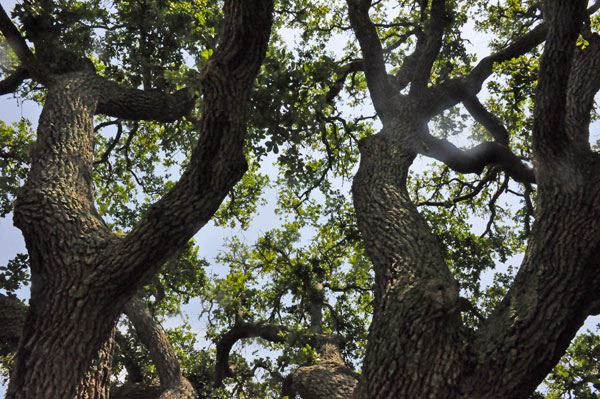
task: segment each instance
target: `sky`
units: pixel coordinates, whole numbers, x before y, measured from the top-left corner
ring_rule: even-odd
[[[225,237],[237,236],[247,243],[252,244],[260,234],[279,224],[279,217],[274,213],[275,208],[272,202],[261,209],[260,215],[251,226],[250,230],[233,229],[216,227],[210,224],[199,231],[195,238],[200,248],[200,255],[212,260],[219,251]],[[10,215],[0,221],[0,265],[4,265],[18,253],[26,252],[21,232],[12,225],[12,219]],[[19,103],[10,95],[0,96],[0,120],[7,123],[15,122],[23,118],[27,118],[36,125],[40,110],[38,106],[31,102]],[[485,50],[486,38],[477,37],[472,40],[473,45],[484,54],[488,52]],[[15,4],[15,0],[1,0],[0,2],[6,11],[10,12]],[[190,321],[196,331],[201,334],[201,324],[196,322],[195,316],[191,316]],[[584,328],[592,328],[600,319],[596,317],[587,321]],[[175,319],[166,323],[165,327],[176,325],[179,321]],[[0,385],[0,397],[4,397],[5,387]],[[197,313],[198,309],[193,309],[193,305],[189,310],[193,313]],[[21,293],[27,297],[27,288]],[[271,196],[276,195],[272,191]]]

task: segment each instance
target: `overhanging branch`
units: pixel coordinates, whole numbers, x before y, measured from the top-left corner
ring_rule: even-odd
[[[29,78],[29,74],[27,70],[23,67],[19,67],[12,73],[6,78],[0,82],[0,95],[12,93],[16,91],[23,81]]]
[[[234,344],[241,339],[259,337],[271,342],[282,343],[286,341],[285,334],[289,330],[285,327],[263,322],[253,323],[249,323],[238,320],[234,326],[224,335],[221,338],[217,344],[216,362],[215,366],[216,374],[214,385],[217,387],[221,386],[224,378],[232,376],[232,372],[229,366],[229,361],[230,352]]]
[[[40,81],[44,82],[50,79],[51,75],[44,66],[44,65],[39,62],[28,46],[25,40],[17,28],[13,23],[2,6],[0,4],[0,29],[6,40],[9,45],[26,69]]]
[[[487,129],[494,139],[497,142],[508,147],[509,141],[509,133],[501,122],[489,111],[483,106],[474,94],[467,93],[466,97],[463,100],[464,106],[474,119]]]
[[[535,176],[533,170],[512,153],[508,146],[495,142],[485,142],[467,150],[462,150],[446,140],[436,138],[428,134],[422,135],[421,144],[416,146],[415,151],[429,157],[434,158],[444,163],[454,170],[461,173],[475,173],[480,174],[486,165],[495,164],[500,165],[507,174],[517,181],[527,183],[535,183]]]

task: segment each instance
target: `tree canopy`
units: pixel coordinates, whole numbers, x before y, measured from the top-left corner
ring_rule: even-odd
[[[11,215],[28,248],[0,268],[0,363],[8,384],[7,398],[328,398],[597,398],[600,390],[600,339],[595,329],[575,336],[588,317],[600,313],[600,195],[600,159],[592,123],[596,120],[595,97],[600,87],[599,3],[576,0],[509,0],[501,2],[446,0],[159,0],[125,1],[25,0],[9,10],[0,7],[0,93],[41,106],[40,121],[0,122],[0,214]],[[213,225],[231,232],[226,242],[193,239],[196,233]],[[217,257],[200,256],[205,248],[219,248]]]

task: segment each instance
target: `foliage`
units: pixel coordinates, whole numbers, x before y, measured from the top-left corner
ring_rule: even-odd
[[[34,139],[31,123],[25,119],[21,119],[20,121],[9,126],[0,120],[0,216],[4,217],[12,211],[12,204],[18,189],[23,183],[28,173],[28,166],[30,161],[29,154],[29,149]]]
[[[600,337],[594,332],[587,330],[587,332],[576,337],[558,365],[554,369],[547,379],[548,392],[546,397],[550,399],[569,398],[594,399],[598,398],[598,392],[600,389]],[[600,326],[596,326],[597,333]]]
[[[13,259],[9,260],[6,266],[0,266],[0,289],[4,290],[9,295],[15,295],[15,292],[24,285],[28,285],[29,273],[29,263],[27,254],[17,254]]]
[[[348,184],[358,165],[358,140],[374,133],[376,127],[355,41],[348,33],[345,1],[279,0],[274,35],[253,92],[246,148],[250,168],[215,215],[214,225],[245,233],[266,213],[276,213],[280,226],[260,226],[260,232],[249,243],[233,233],[215,259],[203,259],[194,241],[185,244],[142,291],[156,319],[163,321],[190,311],[204,324],[204,337],[186,321],[168,332],[185,375],[205,398],[231,397],[269,398],[278,396],[284,375],[296,367],[316,362],[318,335],[341,336],[344,360],[358,366],[364,355],[373,302],[374,276],[359,233]],[[30,39],[58,29],[63,50],[88,56],[102,75],[129,86],[172,91],[186,86],[198,90],[198,72],[216,49],[215,38],[222,28],[221,2],[208,0],[67,1],[39,3],[43,13],[27,3],[17,7],[14,14],[24,25],[38,27],[24,32]],[[513,278],[512,260],[524,251],[534,218],[535,188],[514,182],[492,165],[479,176],[465,176],[437,163],[414,168],[410,176],[410,194],[445,249],[448,266],[460,284],[461,295],[475,305],[476,312],[463,311],[463,318],[476,330],[479,314],[486,315],[499,302]],[[199,114],[193,114],[176,123],[132,122],[97,117],[94,180],[97,211],[117,233],[127,232],[152,204],[170,189],[187,163],[197,138]],[[540,20],[539,2],[513,0],[495,4],[482,1],[451,1],[448,27],[429,83],[444,83],[472,68],[478,56],[472,52],[464,32],[467,21],[475,20],[475,29],[493,37],[489,48],[497,50]],[[488,82],[486,107],[498,117],[511,135],[509,146],[525,160],[531,159],[532,102],[541,48],[495,66],[494,76]],[[547,399],[565,397],[598,398],[598,336],[590,332],[577,338],[547,380]],[[372,18],[377,25],[390,73],[397,74],[416,43],[412,33],[428,29],[417,1],[381,2],[374,4]],[[31,122],[23,120],[9,127],[0,121],[0,214],[5,217],[11,210],[15,192],[26,177],[29,160],[28,150],[34,139]],[[241,318],[246,322],[267,322],[288,327],[290,338],[283,344],[257,339],[242,342],[236,349],[256,352],[246,357],[235,353],[229,360],[236,373],[223,388],[213,388],[215,351],[212,347]],[[471,147],[489,134],[458,106],[436,118],[430,126],[433,135],[454,140],[463,148]],[[114,375],[131,362],[138,365],[145,380],[156,377],[149,355],[126,321]],[[27,278],[27,257],[20,255],[0,269],[0,287],[12,294]],[[44,102],[36,87],[24,87],[20,95]],[[48,26],[49,15],[61,24]]]

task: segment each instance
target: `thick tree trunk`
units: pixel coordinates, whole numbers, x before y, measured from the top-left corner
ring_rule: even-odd
[[[458,288],[445,263],[441,246],[411,201],[406,190],[406,180],[408,169],[414,157],[409,140],[423,128],[423,123],[410,114],[410,106],[398,113],[405,116],[401,124],[384,127],[382,132],[363,141],[360,146],[361,163],[353,184],[353,195],[359,224],[368,253],[373,262],[376,278],[374,315],[369,334],[366,357],[364,361],[361,381],[355,393],[356,398],[448,398],[457,397],[460,378],[470,363],[464,353],[466,333],[461,324],[458,303]]]
[[[428,97],[433,105],[437,100],[426,93],[443,93],[427,87],[403,97],[383,91],[384,84],[369,84],[374,102],[395,104],[395,109],[382,117],[383,131],[361,142],[361,163],[353,185],[353,194],[360,228],[376,273],[376,301],[361,381],[355,392],[355,398],[482,398],[491,399],[524,398],[530,395],[559,359],[578,329],[600,298],[597,287],[600,282],[596,264],[600,248],[600,161],[587,144],[589,117],[593,95],[598,91],[599,83],[582,75],[586,69],[598,70],[597,49],[577,52],[572,70],[571,63],[586,1],[546,1],[545,14],[548,36],[539,79],[534,130],[535,179],[538,184],[536,220],[524,261],[509,292],[492,314],[477,331],[468,331],[462,324],[458,311],[458,289],[445,264],[440,246],[408,197],[406,190],[406,175],[415,150],[421,152],[431,143],[425,127],[432,109],[423,99]],[[366,57],[378,46],[373,39],[374,29],[364,8],[368,1],[348,0],[352,22]],[[371,81],[389,78],[376,73],[377,63],[366,63],[366,72]],[[452,104],[451,92],[447,92],[441,103]],[[381,104],[377,111],[388,112]]]
[[[8,393],[8,398],[35,397],[75,397],[77,388],[84,377],[98,351],[112,329],[116,318],[112,310],[98,298],[82,295],[82,286],[86,278],[99,267],[105,249],[116,240],[94,210],[92,201],[93,117],[97,100],[87,74],[63,75],[48,91],[45,106],[39,121],[38,140],[32,152],[33,163],[28,181],[23,188],[16,204],[14,222],[23,232],[31,261],[32,286],[29,310]]]
[[[93,154],[93,115],[98,112],[134,119],[175,120],[188,111],[191,104],[185,93],[171,95],[121,88],[88,71],[33,77],[47,84],[47,98],[38,126],[38,139],[32,151],[33,162],[29,176],[16,201],[14,223],[22,230],[31,260],[32,286],[30,304],[7,395],[9,399],[23,399],[103,397],[106,391],[107,374],[99,372],[95,381],[85,382],[86,374],[99,354],[125,305],[144,281],[159,270],[163,262],[207,222],[232,187],[244,173],[246,165],[243,153],[245,134],[245,116],[250,91],[266,50],[271,24],[272,0],[253,1],[229,0],[224,3],[224,30],[221,42],[202,74],[204,105],[199,134],[200,138],[189,165],[178,184],[158,203],[154,204],[130,234],[124,237],[113,235],[94,209],[92,178]],[[36,63],[30,69],[44,71],[17,33],[10,31],[23,63]],[[97,395],[91,395],[81,384],[97,386]]]
[[[297,394],[303,399],[351,399],[357,384],[359,375],[346,365],[339,352],[339,349],[333,343],[323,344],[319,351],[320,362],[315,365],[299,367],[287,376],[283,384],[282,394],[291,398],[295,398]]]

